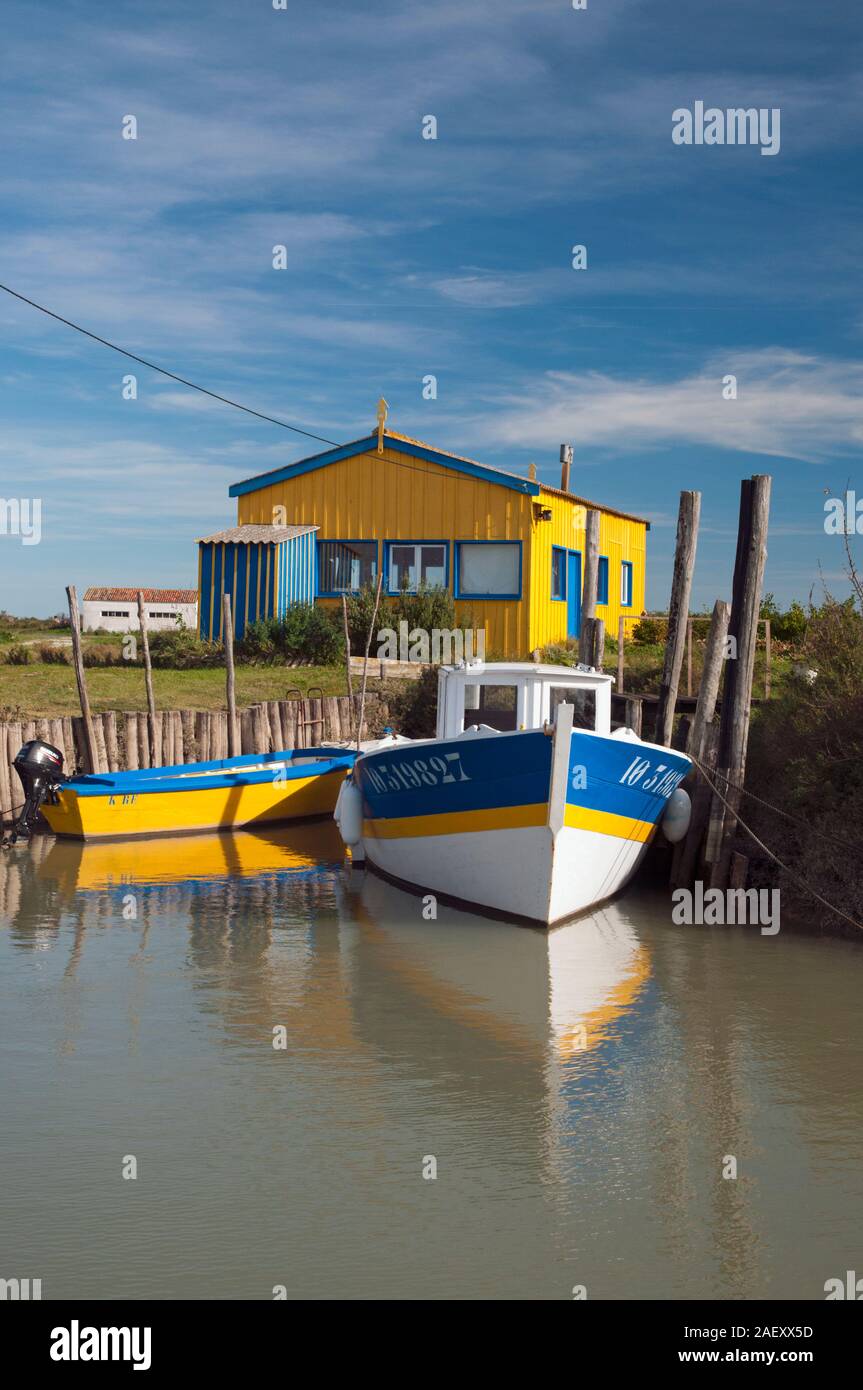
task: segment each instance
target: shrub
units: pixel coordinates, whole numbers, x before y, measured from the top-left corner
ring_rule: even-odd
[[[351,652],[355,655],[364,655],[375,607],[376,582],[362,587],[358,593],[347,597],[348,630]],[[375,623],[375,630],[372,635],[370,654],[374,655],[377,650],[376,634],[383,628],[396,626],[395,608],[391,601],[382,593]]]
[[[68,665],[71,661],[71,649],[56,644],[44,643],[38,647],[38,658],[42,663],[52,665]]]
[[[850,599],[843,603],[830,599],[820,608],[811,607],[805,617],[806,631],[801,653],[802,665],[818,673],[812,681],[805,677],[788,680],[780,697],[762,707],[753,723],[747,771],[747,786],[797,818],[798,827],[744,797],[745,815],[764,840],[814,888],[859,921],[863,919],[863,842],[860,828],[863,824],[863,616]],[[824,926],[836,931],[842,923],[803,893],[798,905]],[[777,873],[774,865],[765,861],[761,867],[766,876]],[[856,854],[849,850],[849,841],[859,846]],[[753,853],[750,841],[745,852]]]
[[[32,663],[34,659],[33,654],[29,646],[22,644],[10,645],[4,655],[7,664],[19,666],[28,665]]]
[[[344,659],[344,644],[339,613],[312,605],[299,605],[289,609],[283,617],[262,619],[250,624],[237,646],[237,657],[254,664],[273,664],[286,663],[331,666]]]
[[[633,642],[639,645],[652,645],[664,643],[667,625],[665,621],[645,615],[633,628],[632,637]]]
[[[148,637],[151,663],[155,669],[199,669],[223,665],[224,659],[220,644],[201,641],[194,632],[187,629],[178,628],[157,631]],[[136,665],[144,664],[141,644],[138,637]]]

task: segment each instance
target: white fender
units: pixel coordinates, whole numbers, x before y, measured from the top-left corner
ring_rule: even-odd
[[[351,848],[361,844],[363,839],[362,824],[363,819],[361,794],[355,782],[349,777],[343,781],[335,807],[334,816],[344,843]]]
[[[660,823],[664,835],[671,844],[676,844],[684,838],[689,828],[691,818],[692,806],[689,795],[682,787],[678,787],[669,798],[667,806]]]

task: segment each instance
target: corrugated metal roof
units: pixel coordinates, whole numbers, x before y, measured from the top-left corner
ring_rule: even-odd
[[[145,603],[158,603],[191,604],[197,603],[199,593],[194,589],[148,589],[109,587],[90,587],[84,592],[83,601],[103,602],[114,601],[137,603],[138,592],[142,592]]]
[[[279,526],[263,524],[246,524],[224,530],[209,536],[199,539],[200,543],[278,543],[320,529],[314,525],[299,525]]]

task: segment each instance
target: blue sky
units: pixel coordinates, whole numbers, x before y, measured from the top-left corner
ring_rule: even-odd
[[[666,605],[678,494],[684,486],[704,492],[694,603],[730,595],[740,478],[763,471],[775,477],[767,586],[785,600],[821,593],[819,572],[844,597],[842,540],[823,533],[825,492],[863,491],[860,255],[861,23],[857,7],[830,1],[591,0],[582,12],[565,0],[289,4],[280,12],[267,0],[22,4],[4,3],[0,280],[93,330],[200,383],[339,442],[368,432],[382,392],[394,427],[436,445],[557,482],[559,443],[575,444],[574,490],[649,517],[648,605]],[[18,613],[60,611],[66,583],[194,585],[197,537],[234,520],[228,483],[314,452],[316,446],[138,369],[138,400],[122,400],[123,359],[0,294],[0,496],[42,498],[42,543],[0,535],[0,607]],[[674,145],[671,112],[699,100],[716,107],[780,108],[781,151],[765,158],[757,147]],[[571,269],[571,246],[588,246],[588,270]],[[722,400],[722,376],[738,376],[738,400]],[[438,399],[422,400],[422,377],[438,377]],[[120,138],[125,115],[137,117],[138,140]],[[287,246],[288,269],[272,269],[274,244]],[[437,118],[438,140],[421,139],[422,118]]]

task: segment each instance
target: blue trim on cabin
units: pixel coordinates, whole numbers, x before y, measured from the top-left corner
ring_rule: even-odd
[[[567,548],[553,545],[552,550],[550,584],[550,600],[556,602],[566,602],[567,598]],[[554,593],[554,559],[556,553],[561,557],[561,568],[560,572],[561,582],[561,591],[558,595]]]
[[[523,544],[521,540],[489,540],[467,539],[454,541],[454,598],[461,599],[516,601],[523,597]],[[516,592],[502,593],[478,593],[461,589],[460,568],[460,548],[464,545],[485,545],[518,546],[518,587]]]
[[[397,597],[401,591],[390,587],[390,551],[393,546],[443,546],[445,553],[445,578],[442,587],[448,590],[450,583],[450,541],[443,539],[405,539],[400,538],[383,541],[384,559],[384,574],[385,580],[382,591],[391,597]],[[416,589],[406,591],[412,593],[417,593],[421,580],[418,574]]]
[[[236,598],[234,617],[235,636],[238,640],[243,636],[246,624],[246,595],[248,578],[247,574],[249,550],[247,545],[235,545],[235,567],[237,575]]]
[[[608,605],[609,581],[609,560],[607,556],[600,556],[598,564],[597,589],[597,603]]]
[[[621,561],[621,588],[620,607],[631,607],[633,599],[633,582],[634,578],[633,569],[633,562]],[[624,599],[624,575],[626,579],[626,585],[625,590],[626,596]]]
[[[539,496],[540,484],[533,480],[523,478],[470,461],[459,459],[411,441],[384,434],[385,447],[426,461],[433,462],[445,468],[531,496]],[[377,433],[368,437],[295,462],[278,469],[239,482],[229,487],[229,497],[236,497],[249,494],[284,480],[298,477],[344,459],[367,453],[377,456]]]
[[[209,597],[212,591],[212,570],[213,564],[212,545],[201,544],[201,592],[199,596],[199,635],[202,640],[209,640],[210,634],[210,610]]]
[[[357,755],[355,751],[320,746],[279,751],[271,754],[254,754],[192,764],[183,764],[107,774],[95,774],[69,778],[64,785],[81,797],[193,791],[259,784],[273,781],[273,765],[296,757],[313,758],[314,762],[303,762],[296,766],[286,765],[279,775],[286,780],[306,778],[313,775],[323,775],[352,765]],[[240,776],[227,774],[227,769],[258,768]],[[196,774],[217,772],[226,770],[225,776]]]

